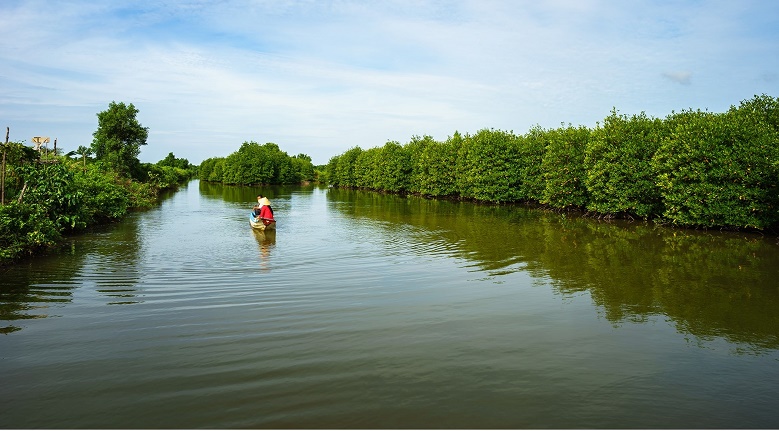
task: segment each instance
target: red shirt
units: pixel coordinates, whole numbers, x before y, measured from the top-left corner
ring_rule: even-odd
[[[266,223],[264,224],[269,224],[270,221],[273,221],[273,213],[271,207],[267,205],[265,205],[260,208],[260,212],[259,216],[264,220],[262,221]]]

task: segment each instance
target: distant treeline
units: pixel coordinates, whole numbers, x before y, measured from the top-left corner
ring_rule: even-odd
[[[240,185],[263,184],[296,184],[306,181],[314,180],[315,174],[311,158],[307,155],[301,154],[291,157],[274,143],[268,143],[261,145],[253,141],[243,143],[239,150],[226,157],[216,157],[203,160],[199,167],[199,175],[201,180]]]
[[[652,118],[644,114],[628,116],[614,111],[593,129],[569,125],[554,129],[533,128],[524,135],[484,128],[473,135],[455,133],[442,143],[429,136],[414,137],[405,146],[393,140],[383,146],[365,150],[356,147],[330,159],[323,174],[332,186],[475,200],[498,203],[509,202],[538,203],[557,210],[582,210],[598,216],[649,219],[681,226],[765,229],[779,226],[779,99],[761,94],[722,113],[694,110],[674,111],[664,119]]]

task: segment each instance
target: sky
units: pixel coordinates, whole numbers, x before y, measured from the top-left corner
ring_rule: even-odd
[[[779,0],[650,1],[646,0],[331,0],[184,0],[180,1],[48,0],[0,0],[0,126],[10,127],[9,140],[31,144],[33,136],[49,136],[65,152],[91,144],[98,116],[112,101],[135,105],[139,122],[150,130],[147,143],[141,150],[141,162],[157,162],[171,152],[196,164],[209,157],[226,157],[248,141],[274,143],[290,155],[307,154],[317,166],[354,147],[373,148],[394,140],[404,145],[414,137],[428,135],[442,142],[455,133],[472,134],[486,128],[525,134],[533,127],[554,128],[569,124],[594,128],[615,109],[624,115],[645,114],[660,118],[688,108],[720,112],[762,93],[779,98]]]

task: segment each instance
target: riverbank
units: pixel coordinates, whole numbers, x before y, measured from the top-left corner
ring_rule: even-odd
[[[694,110],[675,112],[662,119],[641,114],[629,116],[614,111],[593,129],[570,125],[552,129],[533,128],[524,134],[485,128],[472,135],[456,132],[445,141],[436,141],[430,136],[415,136],[407,144],[391,141],[382,146],[366,149],[355,147],[330,159],[325,170],[327,183],[334,186],[442,197],[450,196],[494,203],[536,203],[561,211],[575,209],[600,217],[620,217],[655,221],[659,223],[691,228],[771,231],[779,227],[779,99],[762,94],[722,113]]]
[[[117,173],[94,164],[84,165],[64,157],[59,157],[56,163],[30,163],[18,166],[14,171],[16,184],[11,183],[9,189],[10,201],[0,206],[0,267],[40,254],[55,247],[70,234],[80,232],[92,227],[119,221],[130,211],[146,209],[156,205],[162,192],[176,189],[192,176],[184,170],[178,172],[173,168],[148,166],[147,181],[139,181],[120,177]]]

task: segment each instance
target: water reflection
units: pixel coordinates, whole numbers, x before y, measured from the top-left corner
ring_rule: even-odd
[[[139,223],[137,217],[130,217],[115,226],[108,234],[110,238],[106,241],[100,241],[100,246],[88,255],[83,270],[84,274],[89,276],[83,279],[85,285],[93,285],[96,291],[108,299],[107,305],[122,305],[138,303],[138,287],[141,275],[138,263],[141,252],[141,248],[144,244],[142,237],[141,228],[150,228]]]
[[[279,198],[286,199],[296,191],[303,189],[313,189],[314,186],[267,185],[244,186],[224,185],[220,183],[200,181],[198,187],[201,196],[212,199],[233,203],[247,204],[247,210],[251,209],[252,204],[256,203],[256,198],[257,194],[262,194],[270,199],[273,205],[275,204],[274,200]]]
[[[14,332],[22,329],[18,323],[28,319],[56,317],[56,309],[73,301],[73,293],[76,288],[87,287],[108,298],[110,305],[137,303],[137,287],[140,275],[137,263],[140,250],[139,228],[135,216],[131,215],[124,222],[96,228],[89,232],[69,238],[63,246],[49,254],[41,255],[1,269],[0,288],[0,321],[8,322],[0,325],[0,333]]]
[[[271,252],[276,243],[276,230],[269,230],[265,231],[263,230],[251,229],[256,240],[260,251],[260,268],[264,271],[270,270],[270,264]]]
[[[80,246],[73,240],[63,246],[58,254],[42,255],[0,269],[0,333],[14,332],[22,329],[19,325],[21,321],[49,317],[56,314],[56,309],[73,301],[73,291],[78,285],[76,279],[79,269],[83,263],[83,257],[79,252]]]
[[[725,339],[740,352],[758,353],[779,348],[779,284],[779,247],[773,238],[744,234],[669,229],[646,223],[605,222],[510,205],[478,205],[470,203],[395,196],[369,192],[328,189],[324,218],[331,212],[382,233],[387,255],[438,256],[455,259],[461,266],[497,284],[503,283],[512,273],[526,273],[564,298],[588,294],[602,316],[614,326],[665,319],[696,344]],[[18,332],[25,320],[57,315],[58,308],[73,301],[73,292],[78,286],[95,293],[110,306],[143,303],[145,286],[155,277],[166,282],[170,255],[185,256],[179,265],[190,274],[217,257],[220,267],[241,267],[233,252],[246,244],[246,230],[251,230],[258,248],[260,270],[269,272],[276,250],[276,231],[252,231],[240,207],[256,197],[257,187],[231,187],[203,182],[192,193],[235,203],[232,207],[202,205],[201,214],[187,225],[180,223],[179,208],[163,205],[159,211],[130,215],[125,221],[71,239],[64,250],[0,270],[0,333]],[[277,213],[298,221],[295,230],[320,229],[310,218],[319,208],[309,208],[295,187],[270,187],[261,189],[272,196]],[[211,232],[222,229],[216,249],[203,250],[194,232]],[[318,244],[306,243],[284,254],[287,259],[294,253],[312,255]],[[174,199],[188,199],[183,193]]]
[[[646,223],[606,222],[516,206],[479,205],[463,202],[439,201],[359,191],[330,189],[327,195],[334,209],[353,218],[374,220],[376,229],[402,229],[412,236],[405,251],[420,254],[444,254],[462,259],[499,282],[502,275],[523,271],[540,280],[550,281],[553,288],[563,296],[587,293],[609,321],[617,327],[625,322],[646,322],[660,315],[673,322],[679,332],[693,336],[696,342],[705,342],[720,338],[739,345],[738,351],[758,352],[779,347],[779,288],[775,280],[779,274],[779,248],[772,239],[748,234],[678,230]]]

